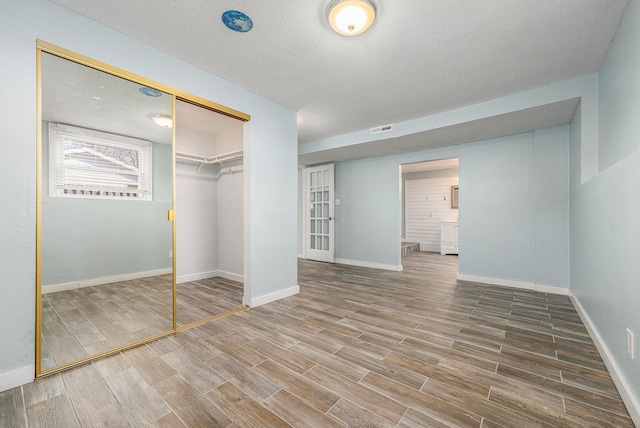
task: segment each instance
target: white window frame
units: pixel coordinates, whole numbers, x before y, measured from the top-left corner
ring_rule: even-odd
[[[152,201],[152,144],[148,141],[74,126],[55,123],[49,123],[49,197],[56,197],[111,199],[147,201]],[[138,188],[134,190],[115,187],[95,186],[97,187],[66,185],[65,180],[65,155],[64,150],[65,140],[70,138],[79,141],[138,151],[138,171],[127,172],[128,175],[138,175]]]

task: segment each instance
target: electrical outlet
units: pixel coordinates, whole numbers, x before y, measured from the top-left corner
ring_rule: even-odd
[[[635,360],[635,353],[634,338],[634,334],[631,330],[627,328],[626,330],[627,346],[627,352],[629,356],[632,360]]]
[[[169,258],[172,258],[173,256],[173,251],[171,250],[169,250]]]

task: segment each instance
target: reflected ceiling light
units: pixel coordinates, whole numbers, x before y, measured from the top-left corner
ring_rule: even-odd
[[[144,86],[146,87],[141,87],[140,86],[139,91],[143,94],[150,97],[160,97],[163,93],[155,89],[151,88]]]
[[[157,114],[159,115],[155,115],[151,116],[152,121],[159,126],[160,126],[164,128],[171,128],[173,124],[172,117],[167,115]]]
[[[327,18],[330,25],[333,30],[342,35],[353,36],[360,34],[367,30],[372,24],[375,18],[376,10],[374,4],[367,0],[338,0],[330,3],[327,12]]]

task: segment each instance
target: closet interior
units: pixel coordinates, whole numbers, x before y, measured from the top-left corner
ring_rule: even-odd
[[[175,214],[176,238],[177,325],[179,329],[242,307],[244,270],[243,147],[243,121],[222,114],[177,98],[175,108],[176,210]]]

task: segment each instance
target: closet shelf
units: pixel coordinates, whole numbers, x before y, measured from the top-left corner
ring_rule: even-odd
[[[201,169],[204,165],[215,164],[219,164],[233,175],[233,171],[223,163],[243,158],[243,149],[222,154],[207,157],[181,152],[176,152],[175,157],[182,160],[194,162],[199,164],[195,173],[199,173]]]

